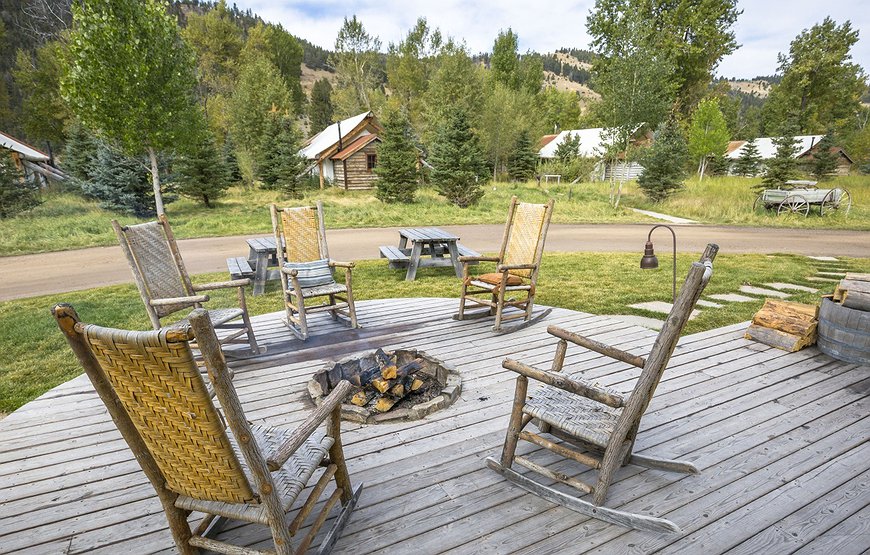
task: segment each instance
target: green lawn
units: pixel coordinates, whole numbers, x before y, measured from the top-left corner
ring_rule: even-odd
[[[267,206],[273,202],[296,205],[322,199],[326,207],[326,224],[329,229],[418,225],[423,221],[430,225],[503,223],[510,196],[515,195],[528,202],[543,202],[551,197],[556,199],[553,221],[557,223],[629,223],[654,221],[629,209],[634,207],[654,210],[711,224],[821,228],[870,229],[870,176],[837,178],[830,185],[847,187],[853,195],[853,208],[848,217],[838,214],[819,218],[817,212],[805,218],[752,213],[754,196],[749,187],[759,179],[717,178],[688,182],[686,189],[667,202],[658,205],[649,203],[633,183],[627,184],[620,209],[612,209],[608,203],[608,183],[565,184],[505,183],[489,185],[479,205],[464,210],[449,204],[430,188],[421,190],[415,203],[408,205],[381,204],[370,191],[346,192],[337,188],[307,191],[304,200],[284,200],[275,192],[235,188],[211,210],[184,198],[167,206],[168,214],[178,238],[266,234],[272,230]],[[55,251],[116,243],[109,221],[114,217],[125,223],[136,222],[135,218],[103,210],[95,203],[71,194],[47,193],[43,204],[27,214],[0,222],[0,256]]]
[[[49,310],[55,302],[72,303],[84,320],[102,325],[134,329],[148,329],[148,321],[134,285],[123,285],[17,300],[0,303],[0,371],[0,411],[9,412],[81,372],[52,319]],[[538,296],[538,303],[599,314],[633,314],[657,316],[626,308],[628,304],[645,301],[670,299],[670,264],[666,261],[655,271],[639,270],[639,256],[631,254],[577,254],[545,254]],[[717,258],[715,274],[706,293],[734,292],[742,284],[760,284],[766,281],[788,281],[810,285],[802,278],[813,273],[811,261],[804,257],[788,255],[722,255]],[[404,282],[404,272],[389,270],[382,260],[360,262],[355,272],[354,289],[358,300],[391,297],[458,296],[459,283],[449,269],[423,270],[415,282]],[[692,333],[747,320],[761,306],[759,302],[735,303],[721,309],[707,310],[689,324],[686,333]],[[254,315],[282,309],[277,282],[271,282],[265,296],[249,297],[249,308]],[[212,295],[212,306],[228,305],[234,301],[234,292],[225,291]],[[845,262],[853,271],[870,272],[870,259],[853,259]],[[699,255],[686,253],[679,256],[679,274],[684,277],[690,263]],[[200,282],[226,279],[225,274],[208,274],[195,277]],[[794,297],[795,301],[817,303],[818,294],[802,294]]]

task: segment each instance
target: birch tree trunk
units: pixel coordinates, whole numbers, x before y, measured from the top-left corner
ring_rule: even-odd
[[[153,147],[149,147],[148,151],[151,164],[152,184],[154,193],[156,210],[158,215],[165,214],[160,181],[158,163],[156,153]]]

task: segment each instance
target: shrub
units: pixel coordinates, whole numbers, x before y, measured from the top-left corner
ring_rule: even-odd
[[[23,179],[8,153],[0,152],[0,219],[10,218],[22,212],[30,209],[40,204],[38,184],[34,181]]]

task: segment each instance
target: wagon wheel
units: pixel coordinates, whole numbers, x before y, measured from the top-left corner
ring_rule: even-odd
[[[788,195],[779,205],[777,212],[779,215],[787,212],[794,213],[801,213],[806,217],[808,214],[810,205],[804,196],[800,195]]]
[[[766,210],[770,207],[765,203],[763,198],[764,196],[763,194],[759,194],[756,198],[753,203],[753,207],[752,208],[753,212],[758,212],[760,207]]]
[[[829,191],[822,201],[820,208],[820,215],[823,215],[827,212],[838,210],[842,208],[844,214],[848,214],[851,206],[851,194],[845,189],[837,188]]]

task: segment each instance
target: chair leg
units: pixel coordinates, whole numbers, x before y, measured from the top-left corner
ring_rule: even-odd
[[[458,313],[456,317],[457,320],[463,320],[464,318],[466,302],[467,290],[468,286],[465,280],[462,281],[461,291],[459,309]]]
[[[501,325],[504,308],[504,300],[506,292],[504,286],[500,288],[498,293],[496,310],[495,319],[493,330],[497,331],[501,329]]]
[[[346,299],[348,306],[348,311],[350,316],[350,320],[351,328],[355,329],[359,328],[354,299],[353,294],[351,279],[349,273],[346,278]]]
[[[519,435],[523,427],[523,413],[522,409],[525,403],[528,386],[528,378],[522,375],[517,376],[514,400],[511,415],[501,458],[501,463],[503,467],[508,468],[512,466],[518,441]]]
[[[616,445],[612,444],[606,449],[601,461],[601,467],[599,468],[598,479],[593,494],[593,502],[597,505],[603,505],[606,498],[607,491],[613,478],[613,475],[624,459],[624,455],[627,450],[630,450],[631,442],[627,440],[620,445]]]
[[[303,341],[308,339],[309,334],[308,331],[307,316],[305,310],[304,299],[300,294],[297,298],[297,302],[296,309],[298,316],[298,322],[300,337]]]

